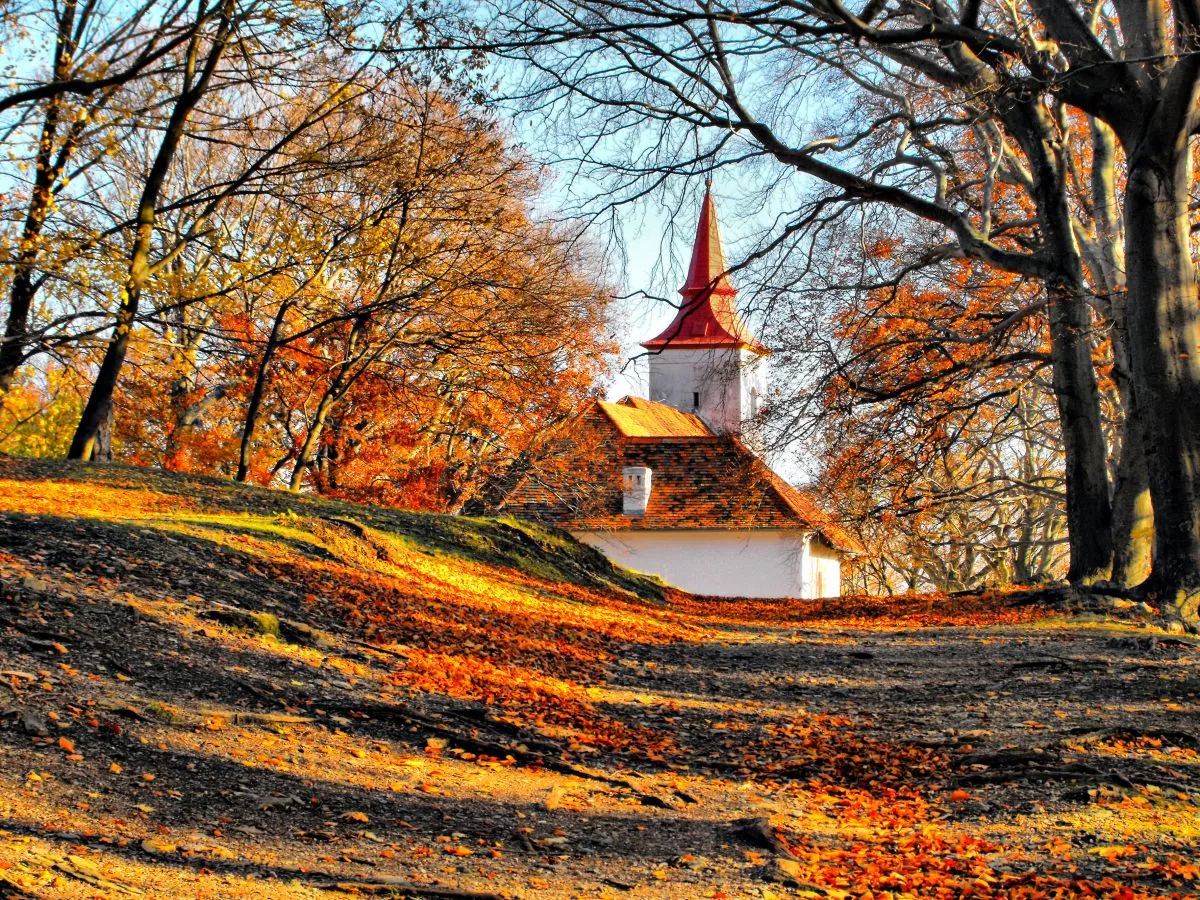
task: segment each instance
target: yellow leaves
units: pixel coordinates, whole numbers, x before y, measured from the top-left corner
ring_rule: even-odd
[[[1138,851],[1135,847],[1127,845],[1103,845],[1088,849],[1088,853],[1099,856],[1111,863],[1115,863],[1121,859],[1137,855]]]
[[[360,811],[355,811],[347,811],[342,813],[339,818],[349,821],[361,823],[368,823],[369,819],[368,815]]]

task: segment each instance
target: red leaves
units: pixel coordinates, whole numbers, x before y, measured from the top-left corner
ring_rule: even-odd
[[[974,595],[956,596],[933,592],[892,597],[852,596],[807,601],[797,604],[785,604],[770,600],[678,597],[675,605],[708,621],[747,624],[799,626],[818,623],[865,628],[893,629],[897,627],[983,627],[1002,624],[1015,624],[1047,618],[1055,613],[1038,605],[1018,605],[1013,598],[1014,591],[987,591]]]

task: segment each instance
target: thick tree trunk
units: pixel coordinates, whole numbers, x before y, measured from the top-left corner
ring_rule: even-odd
[[[1089,118],[1093,149],[1091,179],[1094,232],[1087,246],[1092,278],[1101,292],[1100,305],[1110,324],[1110,337],[1114,362],[1113,373],[1123,417],[1119,452],[1113,484],[1113,570],[1110,581],[1123,587],[1131,587],[1144,581],[1150,573],[1154,535],[1153,516],[1139,415],[1131,378],[1126,313],[1127,296],[1125,238],[1117,187],[1118,156],[1115,132],[1096,118]]]
[[[1102,426],[1099,388],[1092,357],[1092,312],[1085,290],[1081,254],[1072,223],[1062,150],[1056,128],[1047,107],[1038,99],[1010,97],[1001,104],[1001,116],[1026,153],[1033,179],[1034,195],[1054,268],[1045,281],[1048,298],[1053,387],[1057,404],[1065,458],[1066,509],[1070,550],[1069,583],[1088,584],[1109,578],[1112,565],[1112,513],[1108,479],[1107,447]]]
[[[1149,577],[1153,560],[1154,520],[1144,448],[1140,414],[1130,378],[1127,341],[1123,309],[1114,311],[1112,342],[1115,363],[1114,374],[1124,416],[1120,451],[1114,480],[1113,501],[1113,569],[1110,581],[1122,587],[1133,587]]]
[[[113,415],[113,395],[119,374],[127,354],[129,341],[136,315],[142,286],[148,264],[149,238],[147,226],[147,236],[144,242],[139,238],[135,243],[130,274],[127,279],[112,336],[68,452],[68,459],[92,460],[101,458],[98,452],[103,440],[102,429],[110,427]]]
[[[105,412],[97,430],[96,436],[91,457],[91,461],[102,462],[111,462],[113,458],[112,431],[113,419],[113,409],[111,403]]]
[[[1110,577],[1112,562],[1111,523],[1112,515],[1107,474],[1107,456],[1100,414],[1099,390],[1092,359],[1091,310],[1080,296],[1059,286],[1051,286],[1050,322],[1053,381],[1065,454],[1066,508],[1071,556],[1068,579],[1073,584],[1088,584]]]
[[[1132,587],[1142,583],[1149,577],[1152,568],[1155,533],[1153,509],[1139,423],[1128,419],[1122,426],[1122,446],[1114,481],[1113,512],[1113,568],[1110,582],[1122,587]]]
[[[1129,158],[1126,197],[1126,249],[1129,288],[1127,318],[1133,386],[1140,419],[1156,526],[1155,556],[1152,575],[1146,587],[1157,592],[1171,611],[1193,628],[1200,627],[1200,437],[1200,300],[1190,248],[1188,208],[1188,171],[1190,156],[1186,133],[1173,143],[1145,138],[1143,149]]]

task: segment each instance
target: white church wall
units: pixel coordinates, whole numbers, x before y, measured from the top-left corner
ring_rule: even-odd
[[[741,417],[743,421],[754,418],[759,412],[766,399],[767,357],[746,349],[739,350],[741,365]]]
[[[687,413],[697,412],[714,429],[720,431],[738,430],[742,421],[749,417],[751,401],[746,356],[757,358],[751,352],[738,349],[696,349],[668,348],[649,356],[649,399],[664,403]]]
[[[817,538],[810,543],[807,559],[806,597],[816,598],[841,596],[840,553]]]
[[[692,592],[711,595],[774,598],[795,598],[803,596],[807,559],[802,532],[788,530],[753,530],[700,529],[684,530],[597,532],[575,532],[578,539],[595,547],[616,563],[644,573],[657,575],[672,584]]]

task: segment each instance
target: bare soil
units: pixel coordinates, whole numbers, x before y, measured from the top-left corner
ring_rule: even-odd
[[[1134,608],[1115,616],[1065,607],[1061,594],[832,603],[790,618],[762,603],[641,599],[647,623],[675,622],[676,640],[611,640],[584,686],[599,718],[625,733],[647,736],[644,748],[615,749],[522,716],[518,709],[395,684],[409,662],[403,645],[362,638],[320,603],[300,603],[295,586],[257,573],[239,552],[193,534],[62,511],[32,514],[19,494],[47,473],[18,470],[0,501],[0,897],[323,897],[360,894],[402,897],[1200,897],[1200,642],[1162,632]]]

